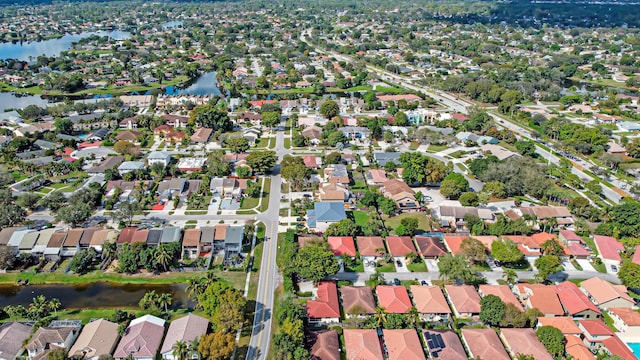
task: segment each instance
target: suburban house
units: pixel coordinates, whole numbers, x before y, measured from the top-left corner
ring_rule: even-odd
[[[324,177],[326,182],[333,183],[339,183],[343,185],[348,186],[350,182],[350,180],[346,165],[342,164],[329,164],[324,170]]]
[[[584,343],[580,337],[574,336],[565,336],[566,343],[565,344],[565,349],[566,353],[574,359],[587,360],[596,360],[596,358],[590,350]]]
[[[598,346],[602,341],[614,336],[614,332],[601,320],[578,320],[578,326],[582,331],[584,343],[591,348]]]
[[[430,358],[436,359],[459,360],[467,360],[468,358],[463,345],[455,331],[452,330],[430,329],[423,332],[423,336],[429,352]]]
[[[426,358],[424,354],[420,340],[415,329],[411,328],[412,329],[383,329],[384,340],[389,360],[425,360]]]
[[[69,351],[69,357],[78,357],[89,360],[96,360],[103,355],[111,355],[117,343],[119,337],[118,330],[118,324],[104,319],[98,319],[92,321],[85,325],[77,339]]]
[[[323,331],[310,331],[307,337],[307,343],[312,359],[333,360],[341,360],[340,352],[341,352],[339,339],[337,331],[333,330],[325,330]]]
[[[464,219],[467,214],[471,214],[477,216],[486,223],[495,221],[495,217],[490,209],[486,209],[473,207],[449,206],[440,205],[433,210],[434,217],[439,219],[443,227],[450,227],[455,228],[459,231],[465,230],[465,221]]]
[[[521,155],[505,148],[501,146],[492,144],[485,144],[480,147],[482,152],[487,153],[497,158],[501,161],[511,158],[516,157],[520,157]]]
[[[126,329],[113,355],[114,358],[122,360],[126,359],[133,360],[153,360],[156,358],[164,333],[165,320],[151,315],[145,315],[131,321],[129,325]]]
[[[172,321],[169,326],[168,330],[161,348],[160,354],[164,360],[175,360],[178,358],[173,354],[174,346],[179,340],[188,344],[207,333],[209,325],[209,321],[201,316],[191,314]],[[197,359],[197,354],[193,354],[189,357],[192,359]]]
[[[118,155],[116,156],[109,156],[97,165],[90,168],[86,170],[87,174],[91,175],[96,174],[103,174],[108,169],[113,169],[118,167],[124,160],[123,156]]]
[[[183,236],[182,243],[182,258],[197,258],[199,254],[199,249],[201,233],[201,229],[186,229]]]
[[[328,226],[341,220],[346,219],[346,213],[342,202],[314,202],[314,210],[308,210],[306,215],[308,227],[323,232],[328,228]]]
[[[386,240],[389,251],[389,253],[393,256],[395,261],[403,262],[406,256],[411,253],[416,254],[416,250],[413,242],[410,236],[387,236]]]
[[[383,169],[369,169],[365,174],[366,181],[368,185],[376,186],[383,185],[386,181],[390,180],[386,177],[386,171]]]
[[[149,166],[153,165],[155,163],[159,163],[163,165],[163,166],[167,166],[171,161],[171,156],[169,153],[162,151],[155,151],[150,153],[147,157],[147,161]]]
[[[415,236],[415,241],[417,245],[421,255],[425,259],[437,259],[441,256],[447,254],[447,250],[439,237],[429,236],[419,236]]]
[[[553,360],[553,357],[548,352],[542,343],[538,339],[533,329],[529,328],[501,328],[500,335],[504,343],[506,348],[513,357],[515,358],[517,354],[531,355],[536,360]]]
[[[60,253],[62,248],[62,244],[63,244],[67,235],[67,232],[57,232],[52,234],[50,239],[43,253],[45,260],[50,261],[56,261],[60,259]]]
[[[193,134],[190,138],[191,142],[200,144],[204,144],[208,143],[211,136],[213,132],[213,129],[201,127],[197,129],[196,129]]]
[[[484,297],[490,295],[496,296],[501,299],[503,303],[507,304],[511,304],[515,306],[519,311],[524,311],[524,309],[511,290],[508,285],[489,285],[483,284],[479,286],[478,292],[480,296]]]
[[[419,209],[419,205],[415,197],[415,192],[403,181],[396,179],[392,179],[382,183],[381,193],[386,197],[390,198],[395,201],[399,211],[415,211]]]
[[[352,140],[359,140],[361,141],[370,138],[370,132],[367,127],[351,126],[344,126],[344,127],[337,128],[344,134],[347,139]]]
[[[380,167],[384,167],[388,162],[392,162],[396,164],[400,164],[400,157],[401,153],[399,152],[374,152],[373,156],[375,161]]]
[[[626,286],[622,285],[614,285],[598,277],[594,277],[581,282],[581,289],[595,305],[602,309],[614,308],[630,308],[635,306],[635,301],[628,295]]]
[[[528,311],[528,309],[536,308],[546,317],[564,316],[565,312],[556,292],[555,286],[549,286],[541,284],[532,284],[520,283],[515,285],[513,289]]]
[[[559,231],[559,240],[564,243],[568,245],[572,243],[574,243],[585,244],[584,240],[573,231],[564,229]]]
[[[34,360],[45,359],[47,354],[51,351],[57,349],[63,349],[68,350],[74,342],[80,331],[80,324],[77,325],[61,327],[40,327],[33,335],[25,347],[28,354],[27,356],[29,360]]]
[[[608,236],[594,235],[594,241],[599,254],[605,264],[609,266],[613,265],[619,267],[621,262],[620,252],[624,252],[624,246],[616,239],[612,237]]]
[[[373,236],[369,237],[361,236],[357,236],[357,243],[359,252],[365,266],[372,261],[374,262],[377,261],[379,256],[386,253],[385,245],[381,236]]]
[[[378,285],[376,288],[376,294],[379,305],[385,309],[389,313],[404,314],[413,306],[409,297],[406,287],[400,286]]]
[[[547,326],[551,326],[557,328],[563,335],[568,336],[572,336],[581,337],[582,332],[571,317],[561,316],[556,317],[539,317],[538,320],[537,327]]]
[[[343,334],[347,360],[385,360],[382,351],[381,342],[375,329],[344,329]]]
[[[349,200],[351,194],[344,184],[337,183],[321,183],[318,190],[317,195],[318,199],[322,202],[344,202]]]
[[[322,158],[318,156],[311,155],[307,155],[305,156],[301,156],[302,160],[306,167],[313,169],[318,169],[323,166]]]
[[[575,320],[582,319],[598,319],[602,317],[602,313],[573,282],[566,281],[556,286],[556,290],[558,297],[566,312]]]
[[[375,313],[376,302],[374,298],[372,289],[368,286],[342,286],[340,289],[343,309],[346,317],[349,318],[354,316],[371,315]]]
[[[318,283],[316,299],[307,301],[306,309],[310,324],[325,324],[338,323],[340,319],[340,308],[336,283],[329,281],[323,281]]]
[[[462,285],[458,286],[454,285],[446,285],[445,287],[447,298],[451,306],[455,316],[458,317],[471,318],[475,316],[479,316],[480,310],[480,297],[473,286],[469,285]]]
[[[340,257],[344,255],[354,258],[356,255],[356,251],[355,244],[354,240],[352,236],[328,236],[327,240],[330,249],[331,249],[335,256]]]
[[[31,336],[32,326],[17,322],[7,322],[0,325],[0,360],[14,360],[21,356],[24,350],[23,347],[24,342]]]
[[[305,128],[301,131],[301,135],[306,138],[309,139],[309,143],[313,145],[317,145],[321,142],[320,138],[323,131],[323,129],[322,128],[315,125],[312,125]]]
[[[124,161],[117,168],[120,175],[121,176],[123,176],[128,173],[133,172],[140,170],[143,170],[145,167],[145,163],[140,161]]]
[[[462,340],[469,352],[470,358],[488,359],[495,360],[510,360],[511,358],[507,353],[499,337],[493,329],[486,329],[465,328],[461,329]]]
[[[420,314],[420,318],[424,321],[435,322],[442,321],[447,323],[450,319],[452,312],[440,287],[436,286],[425,286],[411,285],[410,290],[414,304]]]
[[[627,338],[637,338],[640,334],[640,313],[637,311],[630,308],[624,307],[626,308],[609,308],[607,311],[613,320],[613,324],[615,328],[619,331],[618,336]]]

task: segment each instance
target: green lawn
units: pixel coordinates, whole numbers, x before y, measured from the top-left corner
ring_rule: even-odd
[[[418,219],[418,225],[419,230],[426,231],[430,230],[429,222],[427,216],[423,213],[418,212],[416,213],[405,213],[392,217],[388,217],[385,215],[382,216],[384,222],[387,229],[394,229],[398,227],[401,223],[402,219],[407,218],[414,218]]]
[[[273,137],[269,139],[269,144],[268,148],[271,149],[275,148],[276,144],[276,140],[278,140],[274,137]]]
[[[418,261],[408,265],[407,268],[412,272],[428,272],[428,270],[424,261],[420,260]]]
[[[393,262],[392,262],[388,264],[383,264],[382,260],[381,262],[376,264],[376,269],[380,272],[396,272],[396,268]]]
[[[428,146],[427,152],[434,153],[436,153],[447,149],[449,148],[448,145],[438,145],[432,144]]]
[[[591,262],[591,264],[594,268],[597,271],[601,273],[607,273],[606,269],[606,265],[603,263],[599,263]]]
[[[284,147],[285,149],[289,149],[291,146],[291,139],[289,138],[284,138]]]
[[[364,267],[363,263],[361,259],[358,259],[351,262],[348,264],[344,263],[344,271],[347,272],[364,272]]]
[[[352,212],[354,219],[355,223],[362,226],[362,225],[366,225],[369,220],[369,217],[367,213],[363,211],[354,211]]]
[[[262,195],[262,203],[261,203],[259,208],[258,209],[259,212],[263,212],[266,211],[269,205],[269,195],[271,183],[271,179],[269,178],[263,178],[264,183]]]
[[[243,196],[241,203],[241,209],[242,209],[246,210],[255,208],[257,205],[258,207],[259,199],[260,198],[244,197]]]
[[[263,137],[261,137],[259,141],[255,146],[257,148],[266,148],[269,143],[269,138]]]

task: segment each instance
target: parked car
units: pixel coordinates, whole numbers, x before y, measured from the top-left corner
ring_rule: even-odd
[[[401,284],[400,280],[398,278],[394,278],[393,280],[393,284],[397,286],[400,286]]]
[[[611,270],[614,272],[618,272],[618,267],[615,265],[611,265]]]
[[[428,284],[426,280],[421,280],[420,283],[422,286],[428,286]]]
[[[396,260],[396,266],[401,267],[403,266],[401,261],[400,260]]]

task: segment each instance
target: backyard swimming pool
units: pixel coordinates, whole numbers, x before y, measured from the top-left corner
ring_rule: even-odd
[[[627,344],[632,350],[635,356],[640,359],[640,343],[627,343]]]

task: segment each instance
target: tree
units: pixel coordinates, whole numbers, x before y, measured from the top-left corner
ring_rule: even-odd
[[[186,342],[179,340],[177,341],[176,341],[173,347],[172,354],[176,359],[180,360],[184,360],[187,358],[188,352],[188,346]]]
[[[627,260],[623,262],[619,269],[618,276],[619,278],[625,286],[633,288],[640,288],[640,265]]]
[[[62,221],[74,227],[83,222],[90,217],[92,212],[92,208],[89,204],[85,203],[72,203],[65,207],[59,209],[56,215],[56,221]]]
[[[68,201],[64,195],[61,191],[53,191],[41,199],[40,198],[39,205],[49,209],[54,212],[61,208]]]
[[[229,289],[221,294],[219,299],[220,303],[214,317],[214,322],[216,325],[216,330],[226,333],[234,333],[241,327],[244,322],[244,313],[246,305],[246,300],[240,292],[235,289]]]
[[[56,119],[54,123],[55,129],[57,134],[73,135],[73,123],[70,119],[66,118],[61,118],[63,119]]]
[[[327,145],[334,147],[338,145],[340,143],[344,144],[348,140],[347,138],[342,131],[333,131],[328,135],[327,140]]]
[[[254,198],[256,198],[260,197],[261,193],[261,186],[258,182],[254,182],[249,180],[248,182],[247,180],[247,188],[246,192],[247,196]]]
[[[487,324],[493,326],[497,326],[503,318],[505,310],[505,305],[503,301],[498,297],[490,294],[482,298],[480,302],[481,307],[480,316],[480,320]]]
[[[297,254],[295,261],[295,269],[299,276],[304,279],[313,281],[317,281],[326,277],[327,276],[336,274],[340,267],[338,262],[332,251],[328,247],[325,242],[324,244],[319,242],[311,244],[300,249]]]
[[[548,277],[558,271],[562,270],[561,261],[558,256],[548,255],[544,255],[535,260],[535,266],[538,270],[538,273],[536,275],[537,278],[542,281],[546,281]]]
[[[542,326],[536,330],[536,335],[540,341],[554,358],[558,358],[564,355],[565,351],[565,343],[566,341],[564,336],[560,330],[552,326]]]
[[[462,206],[469,206],[474,207],[478,206],[479,202],[479,201],[477,193],[473,192],[467,192],[460,195],[459,200]]]
[[[277,157],[274,151],[254,151],[249,154],[246,159],[248,165],[253,169],[254,173],[263,174],[268,171],[271,170],[276,163]]]
[[[499,181],[491,181],[487,183],[483,187],[482,191],[487,193],[492,196],[498,198],[503,198],[506,196],[505,191],[505,184]]]
[[[235,168],[235,172],[238,177],[242,179],[246,179],[247,178],[251,175],[251,171],[249,167],[245,166],[238,166]]]
[[[302,163],[294,163],[289,165],[285,165],[281,164],[281,174],[284,179],[291,184],[294,190],[300,190],[305,182],[311,178],[311,170]]]
[[[415,235],[419,227],[419,222],[417,218],[410,218],[406,217],[408,218],[403,218],[401,221],[401,225],[404,227],[406,235],[411,236]]]
[[[50,310],[54,310],[54,316],[58,317],[57,316],[57,310],[61,307],[61,303],[59,299],[55,298],[52,298],[48,303],[47,305]]]
[[[392,199],[385,197],[381,197],[381,199],[379,202],[379,208],[382,213],[389,216],[393,214],[397,211],[397,206],[396,202]]]
[[[155,255],[155,260],[158,264],[162,266],[165,272],[168,271],[168,266],[174,258],[174,255],[170,248],[168,244],[161,244],[156,248]]]
[[[339,164],[341,163],[342,155],[340,152],[331,152],[325,156],[325,164]]]
[[[220,110],[211,104],[198,106],[191,111],[189,118],[189,124],[198,124],[204,127],[211,128],[215,131],[221,130],[223,133],[233,129],[233,124],[229,119],[227,111]]]
[[[319,111],[325,118],[330,119],[338,115],[339,115],[340,109],[338,105],[335,101],[331,100],[327,100],[320,106],[320,110]]]
[[[6,245],[0,245],[0,269],[5,270],[12,270],[16,263],[17,259],[13,249]]]
[[[172,297],[170,293],[162,293],[160,294],[159,294],[156,301],[159,308],[164,308],[165,314],[168,315],[168,308],[172,303]]]
[[[0,192],[0,228],[10,227],[20,223],[24,218],[26,216],[26,212],[23,208],[16,204],[10,190],[8,189],[2,189]]]
[[[439,258],[438,267],[440,273],[440,277],[447,279],[460,280],[466,283],[469,283],[475,281],[475,276],[471,270],[464,256],[447,254]]]
[[[202,335],[198,348],[198,352],[201,354],[203,359],[208,360],[229,360],[234,351],[235,343],[234,334],[230,333],[215,332],[208,334]]]
[[[440,191],[442,195],[450,199],[456,199],[464,192],[469,188],[469,184],[462,174],[455,173],[451,173],[445,177],[441,184]]]
[[[476,239],[469,237],[463,239],[460,246],[460,250],[461,254],[471,261],[475,263],[481,263],[486,261],[487,255],[487,249],[482,242]]]
[[[541,244],[541,249],[544,255],[560,256],[564,255],[564,250],[560,243],[554,238],[548,240]]]
[[[326,236],[350,236],[357,235],[361,233],[361,229],[359,225],[358,225],[353,221],[349,219],[344,219],[330,225],[327,229],[324,234]]]
[[[505,263],[516,263],[522,260],[524,254],[518,249],[516,244],[512,240],[508,239],[501,239],[493,242],[491,248],[491,252],[494,258],[499,261]]]
[[[268,128],[272,128],[278,125],[281,121],[281,114],[278,112],[273,112],[269,111],[271,112],[262,112],[262,124]]]
[[[500,327],[510,327],[521,328],[526,326],[529,319],[525,313],[521,311],[512,303],[507,303],[509,304],[505,304],[504,312],[504,316],[500,322]]]
[[[503,276],[508,284],[513,284],[518,278],[517,272],[513,269],[507,268],[508,269],[504,269]]]
[[[249,149],[249,143],[247,139],[243,137],[234,137],[227,140],[227,145],[231,151],[232,152],[236,154],[244,153],[245,151]]]
[[[27,208],[32,211],[36,210],[38,204],[40,199],[40,197],[34,193],[30,192],[26,192],[19,196],[15,201],[17,205],[23,207],[23,208]]]
[[[514,145],[519,153],[524,156],[535,157],[536,157],[536,148],[533,142],[531,141],[516,141]]]
[[[380,328],[384,324],[387,322],[387,317],[388,313],[385,308],[381,306],[377,306],[374,311],[375,311],[373,315],[373,319],[376,325],[376,327]]]
[[[118,222],[126,222],[127,226],[131,226],[134,216],[142,212],[142,210],[138,201],[123,201],[117,205],[116,209],[112,213],[111,215],[114,220]]]
[[[406,114],[404,112],[400,111],[394,115],[394,118],[393,125],[400,126],[408,126],[409,124],[408,118]]]
[[[120,140],[113,145],[113,150],[123,155],[131,155],[133,156],[139,154],[140,150],[136,145],[128,141],[124,140]]]
[[[46,353],[46,360],[66,360],[67,358],[67,350],[64,348],[56,348],[52,350]]]

